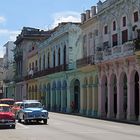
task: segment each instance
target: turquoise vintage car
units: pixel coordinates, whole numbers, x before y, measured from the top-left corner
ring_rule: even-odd
[[[46,123],[47,125],[47,121],[49,117],[48,116],[48,111],[44,109],[43,108],[42,104],[38,101],[34,100],[26,100],[21,104],[21,108],[18,112],[17,119],[18,117],[18,122],[21,122],[23,120],[25,124],[26,124],[32,121],[38,121],[36,122],[43,121],[45,125]]]

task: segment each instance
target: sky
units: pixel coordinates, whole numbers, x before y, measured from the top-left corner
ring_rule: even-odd
[[[4,44],[5,44],[9,41],[14,41],[16,40],[16,36],[20,33],[23,27],[31,27],[38,28],[43,30],[47,30],[57,26],[58,23],[62,22],[71,21],[76,22],[80,22],[80,15],[88,9],[91,9],[91,6],[96,5],[99,0],[0,0],[0,57],[3,57],[5,51]]]

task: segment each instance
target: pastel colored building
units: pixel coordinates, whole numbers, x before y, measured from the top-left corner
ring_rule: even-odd
[[[25,79],[28,74],[30,69],[28,69],[28,63],[29,65],[28,58],[28,52],[29,54],[31,50],[33,51],[32,49],[34,42],[39,42],[44,39],[50,35],[50,31],[45,31],[34,28],[27,27],[23,27],[22,31],[21,32],[17,37],[16,41],[15,42],[16,46],[14,50],[15,69],[15,78],[14,76],[15,84],[15,99],[18,100],[22,100],[27,98],[27,96],[26,92],[28,88],[28,86]]]
[[[140,36],[139,32],[140,26],[140,12],[139,14],[140,6],[139,8],[140,1],[137,0],[130,4],[131,1],[118,0],[118,1],[111,0],[107,0],[103,3],[100,1],[97,5],[98,9],[99,33],[98,35],[100,39],[99,44],[97,48],[96,55],[96,65],[98,69],[98,77],[99,81],[98,90],[98,99],[99,103],[98,112],[99,117],[108,118],[115,118],[121,120],[140,120],[140,95],[139,89],[140,91],[139,84],[140,68],[138,56],[134,54],[140,48],[135,42]]]

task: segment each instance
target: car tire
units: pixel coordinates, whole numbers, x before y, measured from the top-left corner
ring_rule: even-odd
[[[21,120],[18,116],[18,122],[21,123]]]
[[[47,119],[46,119],[42,121],[45,123],[43,124],[47,124]]]
[[[15,129],[15,125],[11,125],[13,126],[10,128]]]

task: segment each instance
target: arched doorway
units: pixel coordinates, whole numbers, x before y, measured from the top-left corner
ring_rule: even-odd
[[[75,107],[75,111],[78,112],[79,112],[80,108],[80,81],[79,80],[75,80],[74,85],[74,97]]]
[[[71,111],[75,112],[79,112],[80,108],[80,81],[78,79],[74,79],[71,81],[70,88],[71,86],[70,91],[71,94],[70,95],[70,105]]]
[[[87,78],[84,79],[83,92],[83,113],[86,114],[87,112],[87,93],[88,83]]]
[[[54,80],[52,87],[52,97],[51,95],[52,99],[52,103],[51,101],[52,104],[51,107],[53,111],[56,111],[56,82]]]
[[[125,73],[123,76],[123,107],[124,117],[126,120],[127,114],[127,77]]]
[[[137,71],[135,74],[135,81],[134,79],[135,84],[135,88],[134,92],[135,90],[135,96],[134,94],[135,101],[134,99],[135,103],[134,101],[135,105],[134,103],[135,107],[135,112],[136,118],[138,121],[139,113],[139,75]]]
[[[114,111],[114,117],[116,117],[117,113],[117,80],[116,75],[113,75],[113,91],[114,105],[114,109],[113,107]]]
[[[63,104],[62,111],[65,112],[66,112],[67,106],[67,82],[65,81],[63,81],[63,86],[62,90],[63,88],[63,93],[62,100]]]
[[[58,81],[57,84],[57,97],[56,95],[57,101],[56,100],[57,103],[57,111],[61,111],[61,81]]]
[[[47,110],[50,110],[51,98],[51,89],[50,91],[51,87],[50,89],[50,83],[48,83],[47,86]]]
[[[105,77],[104,81],[105,79],[104,84],[104,93],[105,91],[104,95],[105,93],[105,99],[104,97],[105,103],[105,112],[107,116],[108,110],[108,88],[107,81],[107,77]]]

